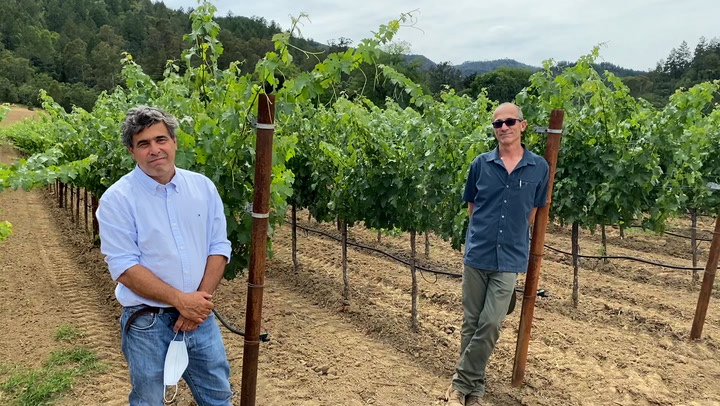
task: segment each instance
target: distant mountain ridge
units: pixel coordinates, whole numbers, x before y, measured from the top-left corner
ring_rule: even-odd
[[[500,67],[522,68],[536,71],[542,69],[539,67],[533,66],[522,63],[515,60],[506,58],[506,59],[479,61],[466,61],[461,64],[452,66],[460,71],[465,77],[474,74],[482,74],[490,72]],[[438,64],[423,55],[416,54],[406,55],[407,63],[419,63],[421,69],[425,70],[429,70],[437,66]]]
[[[411,54],[406,56],[407,62],[411,64],[419,63],[421,70],[429,70],[437,66],[437,63],[436,63],[423,55]]]
[[[469,76],[475,74],[479,75],[491,72],[501,67],[520,68],[535,71],[541,70],[541,67],[525,64],[512,59],[507,58],[503,59],[478,61],[466,61],[461,64],[452,66],[457,69],[465,76]],[[606,62],[602,62],[598,64],[594,64],[595,69],[601,73],[607,70],[613,73],[619,77],[627,77],[647,74],[648,72],[625,68]],[[429,70],[437,66],[437,63],[422,55],[417,54],[407,55],[407,61],[410,63],[419,63],[422,70]],[[565,68],[575,63],[564,61],[559,61],[557,66]]]
[[[502,67],[519,68],[537,71],[541,69],[540,67],[533,66],[522,63],[515,60],[505,58],[507,59],[503,59],[484,61],[466,61],[459,65],[454,66],[464,75],[467,76],[474,74],[482,74],[490,72]]]

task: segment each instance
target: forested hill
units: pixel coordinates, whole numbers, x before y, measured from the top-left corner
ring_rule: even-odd
[[[462,74],[466,76],[487,74],[501,68],[513,68],[533,71],[538,71],[542,67],[536,66],[528,65],[513,59],[501,59],[481,61],[466,61],[458,65],[453,66]],[[608,62],[602,62],[597,64],[593,64],[594,68],[599,72],[609,71],[619,77],[625,77],[643,75],[649,73],[646,71],[642,71],[625,68]],[[409,55],[407,59],[411,62],[419,62],[422,70],[429,70],[437,66],[436,63],[422,55]],[[565,61],[561,61],[556,64],[559,71],[567,67],[574,65],[574,62]]]
[[[174,10],[150,0],[0,0],[0,101],[38,106],[38,89],[44,89],[67,110],[75,105],[91,110],[98,93],[121,84],[120,76],[122,53],[129,52],[146,73],[155,79],[160,79],[168,60],[178,59],[187,45],[182,36],[191,31],[189,14],[191,10]],[[528,84],[528,77],[539,68],[523,64],[511,59],[491,61],[469,62],[454,66],[446,62],[436,63],[422,55],[387,54],[379,63],[392,65],[429,92],[436,93],[447,87],[472,95],[486,88],[490,97],[499,101],[511,101],[516,93]],[[678,87],[689,87],[698,82],[720,78],[720,45],[716,38],[709,41],[702,40],[693,52],[685,42],[671,51],[667,59],[659,62],[655,70],[648,72],[632,71],[606,62],[595,66],[598,71],[607,70],[623,78],[634,96],[645,98],[660,106]],[[242,72],[252,72],[257,61],[273,48],[272,35],[281,32],[281,27],[260,17],[251,18],[229,15],[216,18],[221,28],[218,38],[223,43],[224,51],[219,60],[219,67],[224,69],[233,61],[241,61]],[[345,91],[349,94],[360,93],[379,104],[396,93],[385,81],[375,82],[372,87],[367,86],[367,77],[347,77]],[[292,43],[303,50],[326,53],[344,50],[353,44],[345,38],[341,38],[326,45],[294,38]],[[294,51],[298,71],[311,70],[317,61]],[[560,61],[559,69],[573,63]]]
[[[74,104],[90,109],[100,91],[113,88],[120,83],[120,76],[122,52],[129,52],[146,73],[157,79],[161,78],[167,60],[179,58],[183,49],[189,47],[183,40],[183,35],[190,32],[189,10],[171,10],[161,3],[154,3],[149,0],[0,0],[0,101],[36,105],[38,89],[43,88],[66,109]],[[280,32],[280,27],[261,18],[228,16],[216,18],[223,29],[218,36],[226,48],[219,63],[224,68],[233,60],[245,61],[242,69],[250,72],[259,58],[274,47],[271,40],[273,34]],[[317,51],[317,46],[298,41],[300,47]],[[304,58],[298,58],[299,63],[314,63]]]
[[[684,40],[677,48],[672,48],[667,58],[658,62],[656,68],[645,75],[636,76],[624,79],[625,84],[631,89],[631,94],[636,97],[641,97],[658,106],[665,104],[667,97],[674,93],[677,88],[689,88],[698,83],[720,79],[720,39],[716,38],[709,39],[701,38],[696,46],[692,51]]]

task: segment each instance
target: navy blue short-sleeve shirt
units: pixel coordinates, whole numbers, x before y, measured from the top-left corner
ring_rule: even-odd
[[[474,204],[466,237],[465,247],[464,264],[481,270],[526,273],[529,254],[529,215],[533,208],[546,206],[549,172],[549,166],[544,158],[527,150],[523,144],[524,156],[509,175],[496,149],[484,153],[475,158],[471,165],[463,197],[465,201]]]

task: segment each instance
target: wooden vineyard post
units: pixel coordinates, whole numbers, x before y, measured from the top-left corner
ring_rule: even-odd
[[[266,257],[269,210],[270,186],[272,166],[272,150],[274,130],[275,102],[275,95],[260,94],[259,98],[258,111],[255,172],[254,183],[254,197],[252,210],[251,250],[250,255],[245,332],[243,354],[243,362],[240,406],[254,406],[256,401],[256,390],[262,307]]]
[[[521,315],[512,376],[512,386],[516,387],[522,385],[527,361],[527,356],[536,296],[543,254],[544,240],[548,222],[558,155],[560,145],[564,115],[564,110],[553,110],[550,117],[545,154],[545,158],[549,165],[549,176],[546,206],[537,209],[533,230],[528,266],[524,290]]]
[[[713,236],[700,292],[690,336],[691,339],[698,339],[701,337],[712,291],[717,268],[720,257],[720,211],[717,217]]]

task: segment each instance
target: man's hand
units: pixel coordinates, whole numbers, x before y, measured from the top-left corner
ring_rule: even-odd
[[[188,331],[193,331],[197,329],[200,324],[192,321],[184,317],[185,316],[180,315],[177,321],[174,326],[173,330],[176,334],[179,331],[187,332]]]
[[[210,314],[214,306],[211,301],[212,295],[201,291],[195,291],[197,292],[183,293],[180,298],[176,307],[181,314],[181,317],[191,322],[199,324],[205,321],[205,320]]]

